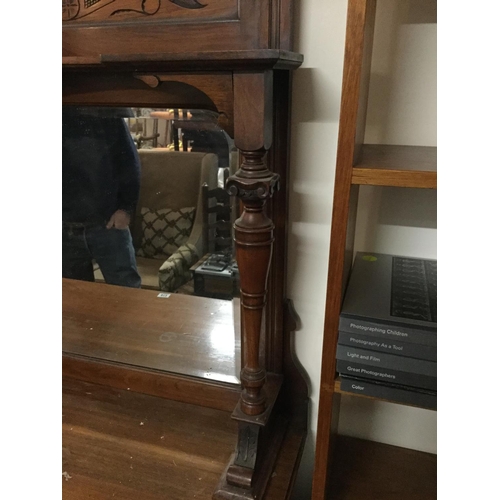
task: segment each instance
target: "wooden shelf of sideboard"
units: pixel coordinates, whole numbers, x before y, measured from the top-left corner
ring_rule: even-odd
[[[346,436],[338,435],[335,445],[335,457],[331,470],[331,491],[327,498],[334,498],[338,500],[360,500],[380,498],[388,500],[428,500],[437,498],[437,456],[432,454]]]
[[[381,398],[354,393],[341,390],[341,384],[342,378],[339,374],[335,379],[334,388],[334,392],[340,394],[355,397],[388,402],[401,405],[414,407],[428,410],[430,409],[417,405],[413,405],[406,403],[389,399]]]
[[[352,184],[420,188],[437,189],[437,147],[411,146],[377,145],[364,144],[362,148],[359,160],[353,168]]]

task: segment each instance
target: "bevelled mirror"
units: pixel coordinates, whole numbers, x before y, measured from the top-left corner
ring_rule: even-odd
[[[219,113],[199,109],[74,106],[62,106],[62,212],[63,350],[69,354],[238,385],[241,366],[239,280],[232,233],[234,221],[239,215],[239,203],[225,191],[225,181],[237,170],[238,156],[232,138],[218,125]]]

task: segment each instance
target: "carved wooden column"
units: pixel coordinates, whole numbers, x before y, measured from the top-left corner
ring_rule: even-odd
[[[248,415],[257,415],[264,412],[266,405],[262,390],[266,376],[264,368],[259,364],[259,343],[262,320],[266,297],[268,275],[272,249],[274,224],[267,216],[264,209],[267,199],[272,196],[274,190],[277,186],[279,177],[268,170],[264,162],[266,149],[254,151],[241,151],[243,158],[241,168],[228,182],[228,188],[230,193],[239,197],[243,204],[243,213],[235,223],[236,256],[240,273],[242,314],[243,318],[244,366],[241,373],[241,380],[243,388],[241,400],[241,410]]]
[[[243,351],[244,355],[241,379],[243,390],[241,400],[241,411],[247,415],[257,415],[265,412],[266,402],[262,389],[266,379],[265,369],[259,363],[259,343],[273,241],[274,224],[265,214],[265,204],[278,186],[279,176],[269,171],[265,162],[266,154],[272,143],[272,73],[268,71],[254,74],[239,73],[234,75],[235,131],[235,144],[242,156],[242,164],[236,174],[228,179],[227,186],[230,193],[240,198],[244,207],[241,216],[235,223],[236,257],[240,274],[243,327]]]
[[[234,73],[234,121],[235,143],[241,154],[242,159],[241,168],[227,180],[227,190],[241,200],[243,208],[242,214],[235,224],[236,257],[240,275],[243,355],[241,376],[242,392],[239,404],[232,416],[238,423],[238,441],[236,449],[213,498],[226,500],[245,499],[258,499],[262,497],[278,451],[285,426],[276,422],[274,409],[282,384],[282,376],[277,374],[267,374],[259,359],[261,330],[267,290],[267,282],[274,238],[273,233],[274,225],[266,213],[265,206],[267,201],[278,187],[279,176],[269,170],[266,164],[266,154],[272,143],[272,71],[264,71],[255,73]]]

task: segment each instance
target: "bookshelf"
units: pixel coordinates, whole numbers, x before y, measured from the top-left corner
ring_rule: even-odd
[[[436,498],[436,455],[340,435],[337,430],[342,398],[369,398],[368,396],[346,393],[341,389],[341,378],[336,371],[336,357],[339,317],[346,285],[353,261],[359,186],[386,186],[407,189],[437,189],[437,148],[427,146],[380,144],[364,144],[373,42],[375,27],[376,0],[348,0],[346,36],[334,194],[325,317],[315,461],[312,494],[312,500],[356,499],[375,498],[422,500]]]

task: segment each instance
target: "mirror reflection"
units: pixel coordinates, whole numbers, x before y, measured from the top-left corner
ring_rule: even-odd
[[[99,283],[141,290],[142,295],[134,295],[136,301],[159,297],[168,298],[172,294],[228,301],[239,296],[239,275],[234,256],[232,225],[237,216],[238,204],[224,190],[225,180],[237,169],[237,154],[231,138],[217,125],[218,113],[204,110],[89,107],[63,106],[62,167],[62,277],[73,281],[65,289],[73,292],[81,309],[84,294],[102,297],[105,301],[103,289],[91,288],[82,282]],[[160,309],[181,307],[183,314],[194,314],[204,307],[210,318],[223,310],[227,320],[217,319],[214,324],[206,323],[206,343],[223,347],[221,357],[228,356],[232,361],[231,373],[236,372],[239,344],[235,337],[231,309],[215,302],[209,307],[200,302],[194,303],[189,311],[175,299]],[[170,353],[179,350],[175,357],[182,357],[181,348],[171,346],[176,334],[190,335],[193,330],[182,332],[184,325],[177,321],[170,331],[154,331],[158,360],[143,358],[139,361],[127,358],[128,349],[100,352],[104,358],[144,365],[208,377],[212,366],[192,366],[185,360],[166,367],[159,344],[170,344]],[[199,343],[204,331],[199,325],[195,328]],[[159,329],[166,324],[164,318],[154,326]],[[72,302],[63,300],[68,306],[63,313],[67,315]],[[142,333],[131,329],[131,338]],[[94,303],[88,302],[86,309],[96,307]],[[120,301],[132,296],[121,294]],[[80,351],[74,342],[70,349]]]

